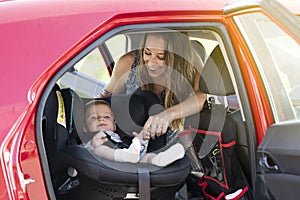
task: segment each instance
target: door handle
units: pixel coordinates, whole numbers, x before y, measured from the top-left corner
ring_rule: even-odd
[[[259,161],[259,165],[263,168],[265,168],[269,170],[275,170],[275,171],[279,170],[279,168],[276,164],[275,165],[273,161],[271,165],[270,162],[271,161],[273,160],[269,157],[265,155],[264,155],[260,157]]]

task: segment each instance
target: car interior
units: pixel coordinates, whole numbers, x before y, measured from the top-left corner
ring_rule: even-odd
[[[118,31],[106,35],[96,41],[66,65],[48,85],[42,105],[41,127],[38,129],[41,133],[46,156],[44,169],[49,169],[48,185],[52,188],[57,199],[105,199],[109,200],[124,199],[151,199],[155,200],[164,199],[198,199],[202,196],[225,196],[233,193],[239,197],[244,195],[246,199],[251,199],[251,191],[252,183],[249,159],[248,133],[234,75],[227,43],[225,42],[223,32],[207,25],[202,27],[185,27],[181,26],[164,27],[163,31],[179,31],[188,36],[195,50],[204,62],[199,87],[201,91],[207,94],[207,100],[202,111],[185,119],[184,129],[180,131],[181,136],[190,134],[194,156],[186,155],[181,159],[165,167],[158,167],[150,164],[140,163],[121,163],[97,157],[83,145],[94,135],[82,135],[84,106],[88,101],[96,99],[109,80],[115,64],[122,55],[139,48],[139,42],[144,32],[162,31],[162,28],[152,27],[123,28]],[[152,93],[145,96],[118,94],[106,99],[112,103],[114,115],[118,116],[118,120],[124,122],[117,127],[126,140],[127,134],[139,130],[149,116],[147,112],[149,106],[154,102],[156,97]],[[198,170],[192,165],[196,164],[202,168]]]

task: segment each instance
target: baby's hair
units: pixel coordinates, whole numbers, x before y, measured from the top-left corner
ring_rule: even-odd
[[[108,105],[106,106],[111,107],[109,103],[107,101],[100,99],[95,99],[97,100],[92,100],[87,103],[86,102],[85,108],[84,112],[85,110],[85,114],[88,109],[89,108],[92,106],[101,105]]]

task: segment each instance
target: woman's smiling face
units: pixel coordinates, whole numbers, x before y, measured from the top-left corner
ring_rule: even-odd
[[[144,49],[143,54],[143,58],[146,65],[148,74],[152,78],[156,78],[160,77],[164,74],[165,70],[165,42],[163,38],[157,35],[153,35],[149,34],[146,40]]]

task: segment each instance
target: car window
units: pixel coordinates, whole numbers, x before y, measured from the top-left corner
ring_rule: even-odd
[[[202,44],[205,49],[206,55],[205,54],[205,59],[203,60],[204,64],[207,58],[215,47],[218,45],[218,42],[214,40],[210,40],[201,38],[194,37],[190,37],[191,42],[192,41],[196,40],[194,41],[197,41]]]
[[[98,48],[96,48],[76,63],[74,67],[76,71],[78,71],[96,78],[101,79],[105,81],[108,81],[110,76],[109,75],[107,68],[106,70],[106,65],[102,56]]]
[[[117,35],[109,39],[105,42],[107,47],[108,48],[111,55],[115,61],[119,59],[122,55],[126,53],[128,48],[129,48],[129,43],[128,39],[125,35],[121,34],[119,35]]]
[[[240,28],[242,34],[251,51],[265,86],[274,116],[275,122],[279,122],[291,120],[299,120],[300,118],[299,107],[300,97],[299,93],[300,83],[300,65],[299,67],[300,59],[300,46],[283,30],[274,22],[261,13],[251,13],[234,17],[237,24]]]
[[[75,63],[72,69],[68,70],[57,82],[60,88],[70,88],[76,92],[83,97],[94,97],[94,95],[100,92],[106,84],[110,77],[108,69],[103,57],[100,52],[98,47],[94,49],[83,57]]]
[[[109,81],[110,77],[109,72],[107,69],[107,63],[102,56],[100,48],[95,48],[95,49],[82,58],[80,61],[75,64],[74,68],[78,71],[96,78],[100,79],[105,82]],[[126,36],[122,34],[112,37],[105,42],[106,47],[108,48],[108,52],[105,53],[109,53],[112,60],[114,62],[122,55],[126,52],[128,46],[128,42],[126,40]]]
[[[125,54],[129,46],[126,36],[122,34],[111,37],[111,38],[105,41],[105,45],[100,45],[95,48],[80,59],[76,63],[73,67],[73,70],[69,70],[58,82],[61,88],[71,88],[81,96],[84,97],[96,97],[105,86],[110,79],[110,67],[113,67],[115,62],[124,54]],[[103,46],[107,47],[107,50],[104,50]]]

